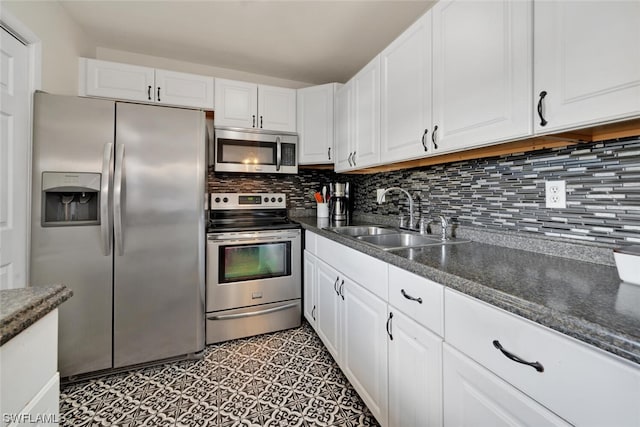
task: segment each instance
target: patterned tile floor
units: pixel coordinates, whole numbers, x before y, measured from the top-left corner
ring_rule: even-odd
[[[202,360],[173,363],[107,376],[80,383],[63,386],[60,399],[61,425],[66,426],[265,426],[378,426],[377,422],[342,373],[309,324],[305,322],[300,328],[208,346]]]

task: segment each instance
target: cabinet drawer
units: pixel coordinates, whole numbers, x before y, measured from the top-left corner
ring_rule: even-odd
[[[379,297],[386,301],[388,297],[388,264],[372,257],[321,236],[317,236],[317,256],[331,266]]]
[[[444,288],[442,285],[393,266],[389,266],[389,303],[424,326],[441,336],[443,335],[443,310]]]
[[[514,386],[573,424],[581,426],[639,426],[640,420],[640,367],[517,316],[451,290],[447,289],[445,293],[445,341],[452,345]],[[544,369],[541,373],[532,367],[512,361],[493,345],[497,340],[504,349],[526,361],[539,362]]]

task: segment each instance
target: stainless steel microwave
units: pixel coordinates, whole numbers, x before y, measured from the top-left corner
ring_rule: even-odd
[[[294,174],[298,172],[297,159],[297,150],[298,136],[294,133],[232,128],[214,128],[214,170],[222,172],[275,173]]]

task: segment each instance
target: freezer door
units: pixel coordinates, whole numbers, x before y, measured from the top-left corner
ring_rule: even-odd
[[[116,161],[114,180],[114,367],[120,367],[197,352],[204,348],[204,266],[205,232],[204,228],[205,158],[205,121],[204,112],[182,109],[121,103],[116,104]]]
[[[100,196],[100,200],[80,200],[77,194],[67,204],[67,214],[73,215],[97,202],[109,211],[108,195],[114,132],[115,103],[110,101],[35,93],[34,102],[34,127],[33,140],[31,252],[31,286],[42,286],[58,283],[68,286],[73,292],[73,296],[59,307],[59,370],[62,378],[112,367],[112,260],[109,215],[100,215],[98,224],[59,224],[55,226],[42,227],[42,195],[43,172],[62,172],[61,185],[75,186],[84,172],[100,177],[101,192],[90,194],[91,198]],[[49,202],[60,202],[54,195]],[[59,193],[61,199],[66,193]]]

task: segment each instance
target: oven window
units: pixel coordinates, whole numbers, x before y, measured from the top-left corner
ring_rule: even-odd
[[[276,165],[276,143],[225,139],[220,137],[217,141],[217,158],[218,163],[250,164],[263,165]]]
[[[267,243],[243,245],[221,246],[219,250],[219,283],[228,283],[267,278],[271,278],[291,275],[291,242],[279,242],[277,243]]]

